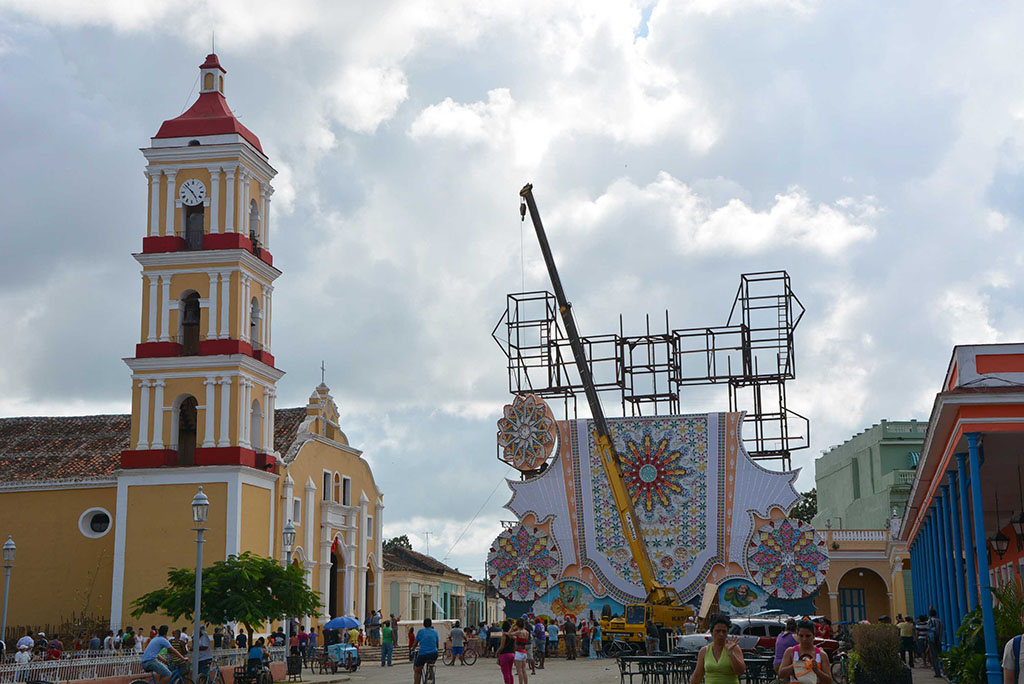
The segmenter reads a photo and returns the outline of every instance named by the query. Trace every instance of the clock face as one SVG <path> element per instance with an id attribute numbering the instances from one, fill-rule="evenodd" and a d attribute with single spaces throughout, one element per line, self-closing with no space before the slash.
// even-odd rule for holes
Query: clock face
<path id="1" fill-rule="evenodd" d="M 203 182 L 198 179 L 189 179 L 180 186 L 179 193 L 179 197 L 182 203 L 188 206 L 194 206 L 203 202 L 206 195 L 206 188 Z"/>

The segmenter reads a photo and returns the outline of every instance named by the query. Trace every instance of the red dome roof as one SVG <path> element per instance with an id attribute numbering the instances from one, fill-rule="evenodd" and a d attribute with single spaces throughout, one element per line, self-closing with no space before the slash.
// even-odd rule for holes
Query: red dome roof
<path id="1" fill-rule="evenodd" d="M 165 138 L 192 137 L 225 134 L 239 134 L 259 151 L 263 153 L 258 137 L 238 121 L 228 106 L 225 98 L 219 91 L 202 92 L 195 103 L 182 115 L 164 122 L 154 138 Z M 217 68 L 226 73 L 215 54 L 210 53 L 201 69 Z"/>

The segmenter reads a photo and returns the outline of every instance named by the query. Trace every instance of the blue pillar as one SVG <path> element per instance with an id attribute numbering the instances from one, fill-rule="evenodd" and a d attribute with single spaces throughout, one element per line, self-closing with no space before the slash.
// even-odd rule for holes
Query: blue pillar
<path id="1" fill-rule="evenodd" d="M 918 556 L 918 547 L 916 537 L 914 542 L 910 547 L 911 574 L 912 580 L 912 594 L 913 608 L 910 612 L 912 618 L 918 614 L 920 603 L 920 590 L 919 586 L 920 580 L 920 576 Z"/>
<path id="2" fill-rule="evenodd" d="M 979 584 L 976 563 L 976 558 L 971 557 L 970 551 L 975 548 L 972 520 L 968 490 L 969 474 L 967 464 L 967 453 L 956 453 L 958 465 L 962 536 L 965 569 L 967 604 L 968 612 L 978 607 L 978 588 Z"/>
<path id="3" fill-rule="evenodd" d="M 947 651 L 955 642 L 955 630 L 959 623 L 955 616 L 956 608 L 955 603 L 954 568 L 952 554 L 951 533 L 948 514 L 949 504 L 949 494 L 948 485 L 940 484 L 941 495 L 937 503 L 940 523 L 940 550 L 942 558 L 941 565 L 943 574 L 940 588 L 943 595 L 944 616 L 943 621 L 946 628 L 943 632 L 943 640 Z"/>
<path id="4" fill-rule="evenodd" d="M 950 469 L 948 476 L 951 497 L 949 502 L 950 506 L 950 522 L 952 534 L 957 607 L 956 616 L 957 627 L 961 623 L 967 611 L 965 591 L 965 579 L 964 564 L 962 554 L 961 538 L 962 528 L 959 515 L 960 501 L 957 473 Z"/>
<path id="5" fill-rule="evenodd" d="M 979 578 L 980 602 L 982 613 L 986 661 L 986 671 L 988 684 L 1002 684 L 1002 672 L 997 648 L 992 597 L 989 587 L 990 583 L 987 558 L 987 544 L 984 525 L 983 504 L 980 475 L 979 433 L 967 433 L 969 452 L 974 536 L 977 541 L 975 545 L 977 569 Z"/>
<path id="6" fill-rule="evenodd" d="M 927 558 L 926 562 L 929 573 L 927 604 L 926 612 L 933 608 L 937 608 L 937 599 L 938 571 L 936 557 L 935 526 L 934 508 L 929 507 L 928 515 L 927 534 Z"/>
<path id="7" fill-rule="evenodd" d="M 937 493 L 932 502 L 932 563 L 935 567 L 935 579 L 932 584 L 932 604 L 938 612 L 941 619 L 945 624 L 945 594 L 942 590 L 942 541 L 939 537 L 939 530 L 942 526 L 939 516 L 938 497 Z"/>

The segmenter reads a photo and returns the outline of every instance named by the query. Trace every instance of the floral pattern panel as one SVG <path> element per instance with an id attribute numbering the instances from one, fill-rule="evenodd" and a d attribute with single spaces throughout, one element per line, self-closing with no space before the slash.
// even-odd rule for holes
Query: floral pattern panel
<path id="1" fill-rule="evenodd" d="M 546 593 L 553 585 L 558 576 L 558 570 L 561 566 L 560 553 L 553 537 L 539 527 L 520 525 L 504 530 L 494 541 L 487 556 L 487 572 L 494 586 L 501 595 L 512 601 L 533 601 Z"/>
<path id="2" fill-rule="evenodd" d="M 535 394 L 516 395 L 512 403 L 504 407 L 503 416 L 498 422 L 497 442 L 500 450 L 499 459 L 524 472 L 537 470 L 550 456 L 555 445 L 556 431 L 556 423 L 551 407 L 542 399 Z"/>
<path id="3" fill-rule="evenodd" d="M 812 595 L 823 584 L 829 565 L 829 558 L 824 537 L 808 524 L 792 518 L 783 518 L 765 523 L 754 532 L 748 546 L 746 560 L 750 576 L 772 596 L 782 599 L 798 599 Z"/>

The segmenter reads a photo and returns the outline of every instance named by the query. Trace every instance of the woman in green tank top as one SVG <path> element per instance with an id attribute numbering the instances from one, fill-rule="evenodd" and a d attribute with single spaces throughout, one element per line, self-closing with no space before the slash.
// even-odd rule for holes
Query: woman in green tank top
<path id="1" fill-rule="evenodd" d="M 701 649 L 698 655 L 695 669 L 690 679 L 690 684 L 739 684 L 739 676 L 745 672 L 745 665 L 742 652 L 736 639 L 728 637 L 730 625 L 729 617 L 717 614 L 711 621 L 712 642 Z"/>

